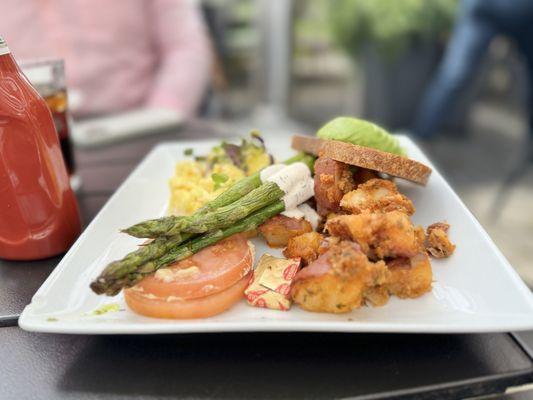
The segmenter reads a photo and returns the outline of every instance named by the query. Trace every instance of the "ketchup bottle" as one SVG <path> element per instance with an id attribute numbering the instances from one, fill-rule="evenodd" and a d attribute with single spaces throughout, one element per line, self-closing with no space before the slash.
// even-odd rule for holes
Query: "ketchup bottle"
<path id="1" fill-rule="evenodd" d="M 0 37 L 0 258 L 16 260 L 31 260 L 45 258 L 65 252 L 72 244 L 81 231 L 78 207 L 71 187 L 51 114 L 46 104 L 22 73 L 11 54 L 5 41 Z"/>

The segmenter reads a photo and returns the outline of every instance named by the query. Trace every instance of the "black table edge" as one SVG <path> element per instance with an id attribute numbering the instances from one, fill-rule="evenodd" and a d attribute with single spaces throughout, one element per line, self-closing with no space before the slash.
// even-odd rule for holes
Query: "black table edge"
<path id="1" fill-rule="evenodd" d="M 13 315 L 9 315 L 1 316 L 0 319 L 0 328 L 3 327 L 8 327 L 17 326 L 18 324 L 18 319 L 20 315 L 15 314 Z"/>
<path id="2" fill-rule="evenodd" d="M 533 364 L 531 368 L 477 378 L 439 384 L 423 386 L 393 391 L 381 392 L 356 398 L 365 400 L 388 399 L 440 399 L 470 397 L 478 395 L 497 394 L 504 393 L 507 388 L 521 385 L 533 382 Z M 533 362 L 533 352 L 526 342 L 514 333 L 506 333 L 528 357 Z M 18 315 L 13 315 L 0 318 L 0 327 L 18 326 Z"/>
<path id="3" fill-rule="evenodd" d="M 529 358 L 533 361 L 533 349 L 526 343 L 524 339 L 523 339 L 515 332 L 510 332 L 509 334 L 510 336 L 521 349 L 527 354 Z"/>
<path id="4" fill-rule="evenodd" d="M 413 399 L 451 399 L 473 397 L 480 395 L 490 395 L 503 394 L 507 388 L 524 384 L 531 383 L 533 376 L 533 368 L 529 369 L 502 374 L 447 383 L 423 386 L 407 389 L 392 391 L 382 392 L 366 396 L 357 397 L 358 400 L 367 400 L 390 399 L 394 400 Z"/>
<path id="5" fill-rule="evenodd" d="M 533 364 L 530 368 L 502 374 L 497 374 L 480 378 L 476 378 L 448 383 L 423 386 L 414 388 L 383 392 L 356 398 L 363 400 L 392 399 L 398 400 L 405 399 L 441 399 L 470 397 L 474 397 L 478 395 L 492 395 L 503 394 L 507 388 L 527 384 L 533 382 Z M 507 334 L 528 357 L 533 363 L 533 352 L 526 342 L 515 333 L 511 332 Z"/>

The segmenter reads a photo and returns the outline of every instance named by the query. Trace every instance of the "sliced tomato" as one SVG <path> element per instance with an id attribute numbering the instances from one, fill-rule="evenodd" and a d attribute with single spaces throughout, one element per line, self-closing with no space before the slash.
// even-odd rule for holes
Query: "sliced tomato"
<path id="1" fill-rule="evenodd" d="M 203 297 L 220 292 L 233 285 L 249 273 L 252 269 L 254 253 L 252 245 L 248 243 L 247 238 L 243 235 L 235 235 L 214 245 L 207 247 L 191 257 L 159 271 L 155 274 L 144 279 L 135 286 L 135 290 L 148 296 L 164 299 L 171 297 L 187 300 Z"/>
<path id="2" fill-rule="evenodd" d="M 253 273 L 251 270 L 248 274 L 239 280 L 233 285 L 222 291 L 205 297 L 186 300 L 178 300 L 170 297 L 165 299 L 157 298 L 152 298 L 144 293 L 132 288 L 124 290 L 126 303 L 135 312 L 142 315 L 156 318 L 181 319 L 206 318 L 224 312 L 243 298 L 244 291 L 248 284 Z"/>

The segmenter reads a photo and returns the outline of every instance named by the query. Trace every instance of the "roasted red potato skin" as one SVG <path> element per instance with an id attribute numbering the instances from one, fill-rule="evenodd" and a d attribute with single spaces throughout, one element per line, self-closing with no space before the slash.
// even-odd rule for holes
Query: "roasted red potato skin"
<path id="1" fill-rule="evenodd" d="M 319 215 L 326 216 L 331 213 L 335 213 L 340 211 L 340 201 L 344 195 L 355 188 L 355 186 L 349 165 L 326 157 L 319 157 L 315 162 L 314 166 L 315 174 L 314 179 L 315 197 L 317 205 L 317 211 Z"/>

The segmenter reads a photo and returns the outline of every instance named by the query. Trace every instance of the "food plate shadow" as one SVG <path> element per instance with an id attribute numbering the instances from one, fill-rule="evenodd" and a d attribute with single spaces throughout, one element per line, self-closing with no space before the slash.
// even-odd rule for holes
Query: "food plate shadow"
<path id="1" fill-rule="evenodd" d="M 491 335 L 422 335 L 283 333 L 257 333 L 253 334 L 204 334 L 133 336 L 97 336 L 90 338 L 86 346 L 66 369 L 58 388 L 63 392 L 91 392 L 95 394 L 169 396 L 178 395 L 182 398 L 253 398 L 264 399 L 285 398 L 298 399 L 361 396 L 379 391 L 393 391 L 420 385 L 422 375 L 426 384 L 439 384 L 469 377 L 473 378 L 494 372 L 494 361 L 482 355 L 481 347 L 489 344 Z M 427 348 L 446 348 L 451 350 L 439 356 L 439 362 L 435 363 L 435 353 L 428 353 Z M 505 352 L 509 350 L 504 343 L 493 343 Z M 406 357 L 411 358 L 407 368 L 405 363 Z M 117 385 L 118 380 L 128 384 Z M 493 335 L 499 338 L 507 335 Z"/>

